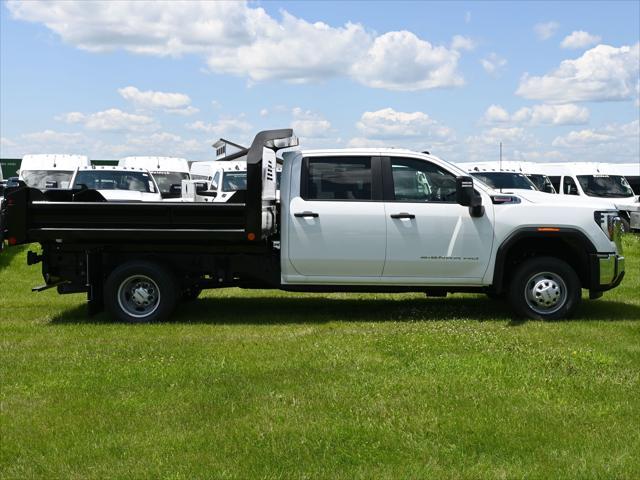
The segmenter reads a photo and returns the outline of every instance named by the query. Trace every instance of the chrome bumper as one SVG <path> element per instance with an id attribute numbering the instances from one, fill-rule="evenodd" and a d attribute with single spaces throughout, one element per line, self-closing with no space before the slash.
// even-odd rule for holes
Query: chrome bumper
<path id="1" fill-rule="evenodd" d="M 625 260 L 624 256 L 615 254 L 591 254 L 591 261 L 592 273 L 591 280 L 592 278 L 590 291 L 600 292 L 612 289 L 619 285 L 623 278 L 625 273 Z"/>

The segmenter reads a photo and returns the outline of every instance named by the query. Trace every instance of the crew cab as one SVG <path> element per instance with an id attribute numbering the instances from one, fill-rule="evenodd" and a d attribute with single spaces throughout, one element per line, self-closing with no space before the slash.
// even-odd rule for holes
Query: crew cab
<path id="1" fill-rule="evenodd" d="M 41 263 L 45 284 L 35 290 L 56 287 L 59 293 L 87 293 L 90 314 L 105 307 L 116 320 L 137 322 L 167 319 L 180 299 L 197 297 L 202 288 L 270 288 L 307 292 L 421 292 L 439 297 L 451 292 L 474 292 L 507 298 L 517 315 L 538 319 L 560 319 L 573 314 L 585 288 L 593 300 L 620 283 L 625 273 L 618 212 L 535 192 L 534 196 L 501 193 L 473 180 L 465 171 L 433 155 L 398 149 L 286 150 L 282 155 L 281 202 L 276 201 L 276 151 L 296 144 L 291 128 L 259 132 L 247 154 L 247 189 L 243 203 L 102 203 L 100 193 L 90 189 L 44 192 L 21 185 L 8 191 L 1 231 L 10 246 L 39 242 L 42 252 L 28 252 L 28 264 Z"/>

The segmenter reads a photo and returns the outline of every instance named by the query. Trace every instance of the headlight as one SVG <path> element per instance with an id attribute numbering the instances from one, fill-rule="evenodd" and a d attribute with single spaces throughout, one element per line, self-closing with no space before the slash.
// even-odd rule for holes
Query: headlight
<path id="1" fill-rule="evenodd" d="M 594 220 L 600 227 L 610 240 L 614 240 L 614 236 L 616 228 L 620 222 L 618 211 L 594 211 Z"/>

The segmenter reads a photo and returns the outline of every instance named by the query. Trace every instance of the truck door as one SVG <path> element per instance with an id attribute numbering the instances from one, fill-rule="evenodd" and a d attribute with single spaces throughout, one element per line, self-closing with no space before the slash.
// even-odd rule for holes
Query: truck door
<path id="1" fill-rule="evenodd" d="M 344 156 L 340 157 L 311 157 L 302 159 L 299 192 L 293 188 L 288 210 L 288 259 L 297 274 L 308 277 L 326 277 L 322 279 L 309 281 L 331 281 L 330 277 L 351 278 L 357 283 L 356 277 L 380 278 L 384 264 L 386 243 L 386 227 L 380 168 L 380 159 L 367 156 Z"/>
<path id="2" fill-rule="evenodd" d="M 486 213 L 481 217 L 475 218 L 470 216 L 469 209 L 456 203 L 456 176 L 423 158 L 383 158 L 383 170 L 385 177 L 385 201 L 387 229 L 387 255 L 383 276 L 388 280 L 392 277 L 420 277 L 419 283 L 434 283 L 439 284 L 464 280 L 471 284 L 479 283 L 488 267 L 493 240 L 493 211 L 489 197 L 483 198 Z"/>

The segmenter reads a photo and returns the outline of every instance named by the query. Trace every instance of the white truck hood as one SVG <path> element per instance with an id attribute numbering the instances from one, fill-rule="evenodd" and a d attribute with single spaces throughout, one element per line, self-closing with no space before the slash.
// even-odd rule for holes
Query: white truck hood
<path id="1" fill-rule="evenodd" d="M 163 201 L 159 193 L 149 193 L 127 190 L 97 190 L 107 201 L 137 201 L 144 202 Z"/>
<path id="2" fill-rule="evenodd" d="M 591 207 L 595 210 L 605 210 L 609 209 L 613 210 L 617 209 L 614 199 L 600 199 L 582 196 L 562 195 L 530 190 L 517 190 L 514 194 L 527 201 L 538 204 L 542 204 L 547 203 L 551 205 L 574 206 Z"/>

